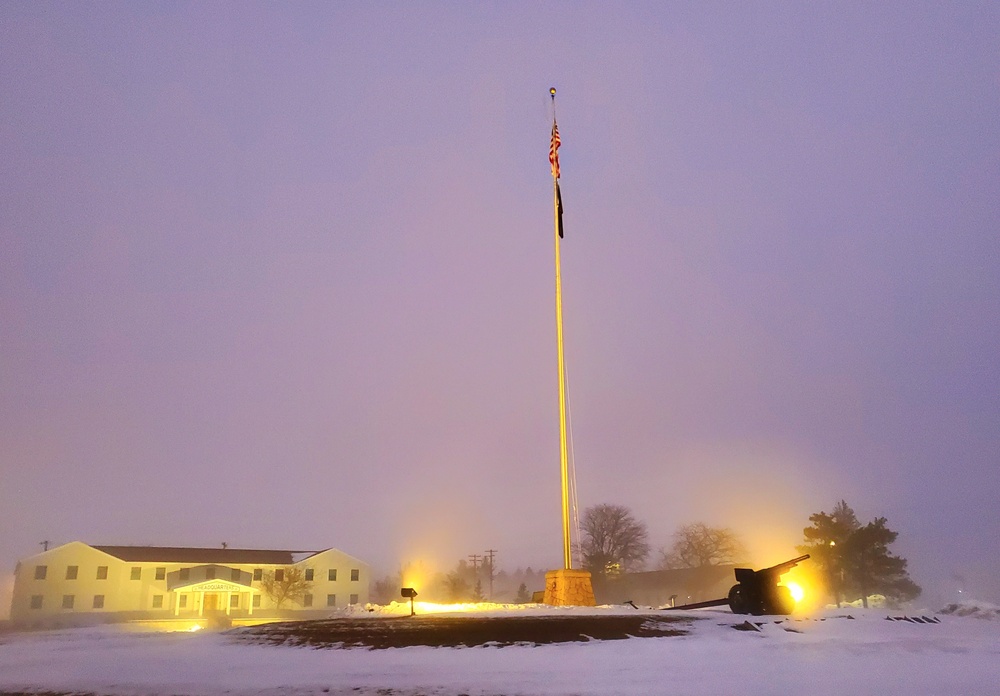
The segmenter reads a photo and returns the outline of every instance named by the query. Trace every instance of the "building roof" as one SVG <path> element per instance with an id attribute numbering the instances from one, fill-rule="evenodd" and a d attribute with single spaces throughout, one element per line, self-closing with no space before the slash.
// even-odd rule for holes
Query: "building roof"
<path id="1" fill-rule="evenodd" d="M 725 597 L 734 582 L 734 565 L 711 566 L 628 573 L 609 578 L 595 578 L 593 582 L 595 597 L 600 604 L 618 604 L 630 600 L 651 606 L 660 606 L 670 603 L 673 595 L 677 600 L 677 605 Z"/>
<path id="2" fill-rule="evenodd" d="M 127 562 L 153 562 L 207 564 L 250 564 L 291 565 L 318 552 L 315 551 L 270 550 L 215 548 L 162 547 L 148 546 L 92 546 L 96 549 Z"/>

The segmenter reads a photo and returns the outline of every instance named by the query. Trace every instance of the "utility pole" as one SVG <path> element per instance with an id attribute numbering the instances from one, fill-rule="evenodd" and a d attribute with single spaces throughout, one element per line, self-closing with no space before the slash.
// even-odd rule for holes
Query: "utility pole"
<path id="1" fill-rule="evenodd" d="M 468 557 L 473 567 L 474 573 L 474 580 L 473 587 L 475 588 L 479 581 L 479 575 L 478 571 L 479 565 L 485 561 L 483 557 L 477 554 L 468 555 Z M 480 595 L 477 601 L 481 600 L 481 593 Z M 480 588 L 479 592 L 481 592 Z"/>
<path id="2" fill-rule="evenodd" d="M 40 542 L 40 544 L 43 548 L 43 551 L 47 551 L 50 542 L 47 540 L 42 541 L 44 542 Z"/>
<path id="3" fill-rule="evenodd" d="M 484 566 L 488 557 L 489 560 L 489 598 L 492 603 L 493 600 L 493 581 L 495 565 L 494 564 L 494 560 L 495 554 L 499 551 L 492 549 L 488 549 L 485 551 Z"/>

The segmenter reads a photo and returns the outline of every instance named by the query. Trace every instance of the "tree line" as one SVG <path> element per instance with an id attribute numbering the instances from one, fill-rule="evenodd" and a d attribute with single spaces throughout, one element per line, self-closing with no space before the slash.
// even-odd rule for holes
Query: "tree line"
<path id="1" fill-rule="evenodd" d="M 545 571 L 519 567 L 511 572 L 494 566 L 496 560 L 488 557 L 475 563 L 460 559 L 450 571 L 439 571 L 431 573 L 421 582 L 419 599 L 425 601 L 444 603 L 486 602 L 511 603 L 526 603 L 531 600 L 533 591 L 543 588 L 545 581 Z M 371 589 L 371 601 L 377 604 L 387 604 L 391 601 L 398 601 L 405 573 L 402 569 L 395 575 L 387 575 L 374 582 Z"/>
<path id="2" fill-rule="evenodd" d="M 880 517 L 862 526 L 854 512 L 842 499 L 830 513 L 819 512 L 808 517 L 811 525 L 803 530 L 804 543 L 796 548 L 801 553 L 808 553 L 831 598 L 839 605 L 845 601 L 861 600 L 867 608 L 869 596 L 879 594 L 895 604 L 917 598 L 921 590 L 908 576 L 906 559 L 890 552 L 889 548 L 899 535 L 888 527 L 886 518 Z M 645 568 L 651 552 L 647 527 L 626 506 L 601 504 L 586 509 L 581 518 L 581 540 L 577 548 L 584 569 L 589 570 L 598 582 L 611 579 L 622 573 L 641 571 Z M 692 522 L 678 528 L 670 545 L 659 549 L 655 567 L 659 570 L 749 564 L 747 551 L 738 534 L 729 528 Z"/>
<path id="3" fill-rule="evenodd" d="M 908 577 L 907 560 L 889 551 L 899 534 L 889 528 L 885 517 L 879 517 L 864 525 L 843 499 L 828 513 L 822 511 L 809 516 L 810 526 L 803 528 L 803 544 L 796 547 L 799 552 L 811 554 L 811 564 L 835 604 L 860 600 L 867 607 L 869 597 L 877 594 L 896 604 L 917 598 L 922 589 Z M 599 504 L 586 509 L 581 518 L 581 540 L 576 548 L 584 568 L 593 574 L 596 582 L 612 580 L 622 574 L 644 570 L 652 552 L 647 526 L 623 505 Z M 519 568 L 511 573 L 495 568 L 492 555 L 470 557 L 471 563 L 461 559 L 451 571 L 434 573 L 421 588 L 421 599 L 438 602 L 530 602 L 532 592 L 544 586 L 545 572 Z M 748 552 L 739 535 L 731 529 L 698 522 L 680 526 L 673 535 L 671 544 L 657 549 L 654 568 L 664 570 L 725 565 L 751 565 Z M 299 603 L 312 586 L 300 569 L 285 569 L 280 577 L 274 572 L 264 573 L 261 589 L 279 608 L 289 601 Z M 373 583 L 370 600 L 381 605 L 399 599 L 403 570 L 396 576 L 387 576 Z"/>

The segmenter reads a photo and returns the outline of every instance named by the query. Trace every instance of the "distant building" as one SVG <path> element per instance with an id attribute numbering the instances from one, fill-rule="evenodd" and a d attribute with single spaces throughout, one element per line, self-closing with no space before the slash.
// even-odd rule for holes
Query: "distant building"
<path id="1" fill-rule="evenodd" d="M 51 627 L 139 620 L 223 619 L 234 620 L 280 616 L 323 615 L 340 607 L 368 602 L 370 573 L 369 565 L 336 549 L 305 551 L 129 546 L 91 546 L 76 540 L 19 561 L 16 568 L 11 613 L 12 624 L 25 627 Z M 264 587 L 268 578 L 279 584 L 300 574 L 307 586 L 302 597 L 286 601 L 279 608 Z"/>
<path id="2" fill-rule="evenodd" d="M 631 601 L 639 605 L 658 607 L 691 603 L 727 597 L 731 587 L 736 584 L 733 565 L 719 565 L 696 568 L 688 568 L 631 573 L 607 577 L 595 577 L 593 585 L 597 604 L 618 604 Z"/>

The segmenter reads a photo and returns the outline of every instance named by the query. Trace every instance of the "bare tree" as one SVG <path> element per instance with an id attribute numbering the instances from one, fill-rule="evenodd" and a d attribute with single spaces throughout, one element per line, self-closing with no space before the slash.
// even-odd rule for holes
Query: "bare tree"
<path id="1" fill-rule="evenodd" d="M 620 505 L 601 504 L 586 509 L 583 514 L 581 523 L 583 539 L 580 544 L 583 566 L 594 574 L 605 575 L 641 569 L 650 550 L 646 525 L 635 519 L 628 508 Z"/>
<path id="2" fill-rule="evenodd" d="M 279 610 L 286 601 L 300 602 L 312 587 L 312 582 L 305 579 L 304 569 L 294 567 L 267 571 L 262 575 L 261 588 Z"/>
<path id="3" fill-rule="evenodd" d="M 681 526 L 674 535 L 674 541 L 670 549 L 660 549 L 660 569 L 693 568 L 740 563 L 747 561 L 747 553 L 738 535 L 730 528 L 711 527 L 703 523 L 695 523 Z"/>
<path id="4" fill-rule="evenodd" d="M 392 601 L 399 598 L 399 593 L 402 586 L 402 579 L 398 573 L 396 577 L 386 575 L 382 579 L 375 582 L 372 590 L 371 597 L 374 604 L 387 605 Z"/>

